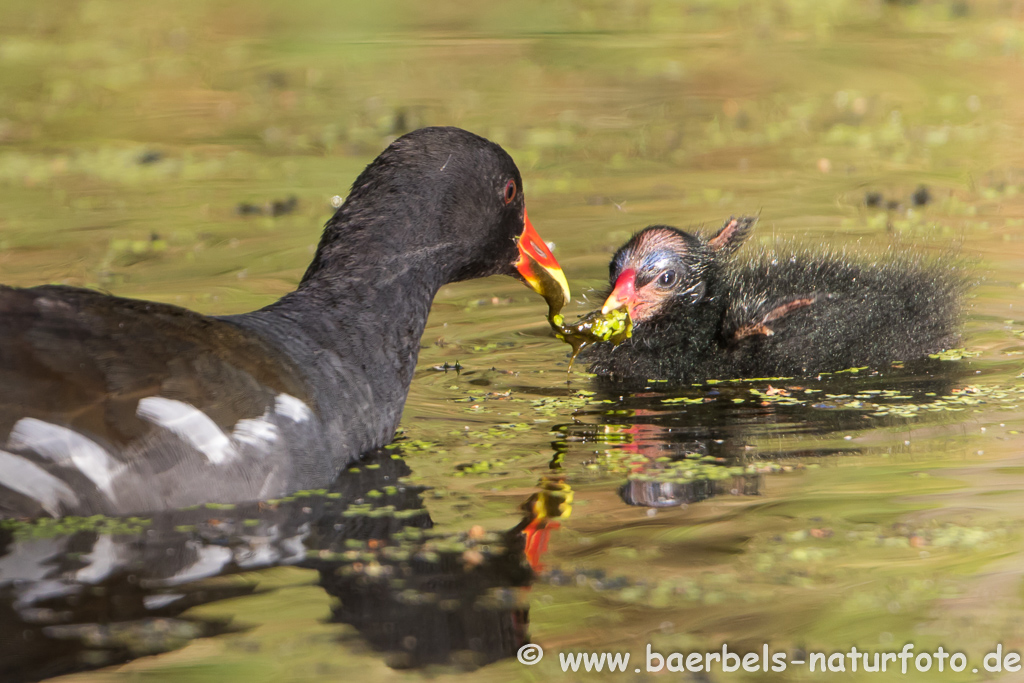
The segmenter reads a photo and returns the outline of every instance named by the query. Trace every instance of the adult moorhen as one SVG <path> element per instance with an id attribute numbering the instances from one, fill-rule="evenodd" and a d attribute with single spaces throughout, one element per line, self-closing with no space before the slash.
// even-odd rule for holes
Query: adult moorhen
<path id="1" fill-rule="evenodd" d="M 421 129 L 397 139 L 357 177 L 347 200 L 327 223 L 314 258 L 296 290 L 263 309 L 240 315 L 209 317 L 173 305 L 121 298 L 71 287 L 0 288 L 0 515 L 126 514 L 215 502 L 258 500 L 329 485 L 345 465 L 392 440 L 402 412 L 432 299 L 443 284 L 500 273 L 517 276 L 554 303 L 568 298 L 568 287 L 559 265 L 526 218 L 520 173 L 510 156 L 498 145 L 458 128 Z"/>
<path id="2" fill-rule="evenodd" d="M 837 253 L 765 251 L 749 260 L 737 262 L 731 258 L 757 220 L 747 217 L 727 221 L 722 229 L 709 238 L 658 224 L 639 232 L 617 251 L 610 265 L 611 292 L 602 308 L 605 314 L 625 306 L 633 323 L 632 337 L 617 346 L 602 342 L 586 348 L 580 356 L 590 361 L 591 371 L 607 378 L 634 381 L 659 378 L 685 383 L 704 379 L 806 375 L 861 366 L 879 366 L 899 360 L 912 360 L 956 345 L 961 302 L 968 281 L 959 266 L 947 261 L 928 262 L 916 256 L 893 254 L 869 263 Z"/>

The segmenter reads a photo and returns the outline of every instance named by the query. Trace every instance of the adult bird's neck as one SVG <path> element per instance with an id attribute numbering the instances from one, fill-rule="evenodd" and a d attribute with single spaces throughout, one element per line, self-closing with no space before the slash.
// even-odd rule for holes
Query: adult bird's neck
<path id="1" fill-rule="evenodd" d="M 328 433 L 359 425 L 354 443 L 347 444 L 359 453 L 389 443 L 398 424 L 415 368 L 421 340 L 434 295 L 444 283 L 444 272 L 434 255 L 413 253 L 399 256 L 389 251 L 367 263 L 357 257 L 327 260 L 318 268 L 311 267 L 297 290 L 261 310 L 228 318 L 232 322 L 257 333 L 306 376 L 306 385 L 313 388 L 312 402 Z M 386 245 L 380 245 L 370 253 L 380 255 Z"/>

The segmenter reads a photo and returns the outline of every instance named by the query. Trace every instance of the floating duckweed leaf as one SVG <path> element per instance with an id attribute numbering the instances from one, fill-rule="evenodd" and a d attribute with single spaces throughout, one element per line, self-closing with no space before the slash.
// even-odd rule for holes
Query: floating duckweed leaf
<path id="1" fill-rule="evenodd" d="M 506 472 L 495 471 L 504 467 L 511 461 L 518 460 L 518 457 L 504 458 L 506 459 L 498 458 L 492 459 L 460 464 L 456 466 L 455 476 L 494 474 L 500 475 Z"/>
<path id="2" fill-rule="evenodd" d="M 135 535 L 141 534 L 152 521 L 140 517 L 117 518 L 106 517 L 102 515 L 94 515 L 89 517 L 41 518 L 29 521 L 10 519 L 0 521 L 0 528 L 11 530 L 15 538 L 22 539 L 59 537 L 86 531 L 104 535 L 118 535 L 122 534 Z"/>
<path id="3" fill-rule="evenodd" d="M 775 390 L 771 387 L 764 392 L 754 388 L 750 388 L 750 393 L 759 398 L 764 402 L 788 405 L 799 405 L 805 402 L 791 395 L 787 392 L 780 390 Z"/>
<path id="4" fill-rule="evenodd" d="M 693 398 L 685 397 L 676 397 L 678 398 L 663 399 L 661 402 L 664 404 L 674 404 L 679 403 L 694 404 L 706 402 L 704 397 L 697 397 Z"/>
<path id="5" fill-rule="evenodd" d="M 795 386 L 782 387 L 769 385 L 764 388 L 751 387 L 747 390 L 754 402 L 764 405 L 796 406 L 804 405 L 817 409 L 862 411 L 874 417 L 889 417 L 912 418 L 931 413 L 960 412 L 971 409 L 976 410 L 981 406 L 996 404 L 1004 410 L 1016 409 L 1024 398 L 1024 387 L 978 386 L 969 385 L 952 389 L 948 395 L 940 396 L 934 392 L 908 393 L 893 389 L 865 389 L 853 394 L 836 394 Z M 693 405 L 712 402 L 720 399 L 736 404 L 745 403 L 744 399 L 726 392 L 720 397 L 697 392 L 689 396 L 674 396 L 660 399 L 660 403 L 666 407 L 674 405 Z M 607 416 L 614 412 L 605 410 Z"/>
<path id="6" fill-rule="evenodd" d="M 717 379 L 705 380 L 705 384 L 734 383 L 757 382 L 779 382 L 793 379 L 793 377 L 761 377 L 759 378 L 744 378 L 722 379 Z M 699 383 L 693 386 L 701 386 Z"/>
<path id="7" fill-rule="evenodd" d="M 437 451 L 440 450 L 440 446 L 437 442 L 422 440 L 410 440 L 401 442 L 400 446 L 404 451 L 413 452 Z"/>
<path id="8" fill-rule="evenodd" d="M 929 354 L 929 358 L 936 359 L 943 361 L 955 361 L 967 358 L 978 356 L 981 352 L 972 352 L 962 348 L 958 348 L 956 349 L 950 349 L 934 354 Z"/>

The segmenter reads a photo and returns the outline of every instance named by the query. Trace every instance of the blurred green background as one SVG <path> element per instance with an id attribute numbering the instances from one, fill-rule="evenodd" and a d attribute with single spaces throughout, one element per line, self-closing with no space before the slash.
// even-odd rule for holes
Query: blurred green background
<path id="1" fill-rule="evenodd" d="M 8 283 L 59 281 L 184 302 L 206 310 L 242 310 L 290 288 L 301 273 L 333 195 L 344 195 L 352 179 L 395 135 L 425 125 L 458 125 L 505 144 L 522 168 L 534 223 L 570 262 L 595 249 L 603 251 L 649 221 L 698 226 L 740 211 L 760 211 L 767 226 L 840 241 L 874 234 L 887 223 L 912 240 L 936 231 L 969 239 L 967 221 L 998 212 L 998 231 L 1020 218 L 1007 208 L 1020 184 L 1021 63 L 1024 32 L 1015 2 L 559 2 L 507 3 L 183 2 L 158 5 L 100 0 L 42 3 L 5 2 L 0 33 L 0 271 Z M 863 217 L 866 188 L 904 205 L 920 183 L 928 183 L 949 219 L 934 227 L 917 215 Z M 299 213 L 275 221 L 237 216 L 239 203 L 263 204 L 298 197 Z M 594 276 L 588 260 L 570 277 Z"/>

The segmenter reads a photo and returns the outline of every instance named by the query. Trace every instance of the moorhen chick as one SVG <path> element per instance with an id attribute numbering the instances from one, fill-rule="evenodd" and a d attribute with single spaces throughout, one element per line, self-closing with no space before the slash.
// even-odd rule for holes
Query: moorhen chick
<path id="1" fill-rule="evenodd" d="M 326 225 L 316 253 L 297 289 L 260 311 L 212 318 L 173 305 L 121 298 L 74 287 L 0 288 L 0 515 L 127 514 L 216 502 L 263 500 L 298 490 L 327 487 L 343 468 L 364 453 L 390 442 L 399 423 L 432 299 L 443 284 L 496 274 L 516 275 L 552 302 L 568 300 L 568 287 L 560 267 L 526 217 L 520 173 L 511 157 L 498 145 L 461 129 L 436 127 L 415 131 L 396 140 L 356 178 L 348 198 Z"/>
<path id="2" fill-rule="evenodd" d="M 968 282 L 960 267 L 948 261 L 928 261 L 906 254 L 890 254 L 871 262 L 835 252 L 794 251 L 790 254 L 767 250 L 748 260 L 735 260 L 732 256 L 751 231 L 756 218 L 731 219 L 711 238 L 656 224 L 638 233 L 617 251 L 610 265 L 611 292 L 602 309 L 604 315 L 625 306 L 633 325 L 632 336 L 619 345 L 600 343 L 587 347 L 580 356 L 590 362 L 590 371 L 607 378 L 642 382 L 651 378 L 687 383 L 712 378 L 743 378 L 809 375 L 862 366 L 883 366 L 894 361 L 915 359 L 957 345 L 961 301 Z"/>

